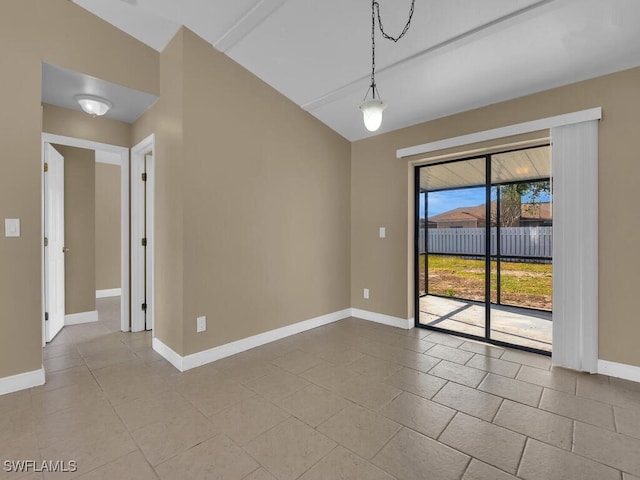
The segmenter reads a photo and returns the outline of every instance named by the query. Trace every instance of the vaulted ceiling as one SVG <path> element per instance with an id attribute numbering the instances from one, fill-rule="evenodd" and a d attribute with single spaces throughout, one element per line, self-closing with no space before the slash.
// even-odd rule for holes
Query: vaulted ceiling
<path id="1" fill-rule="evenodd" d="M 376 44 L 377 83 L 381 96 L 388 105 L 381 128 L 376 134 L 585 79 L 640 65 L 640 0 L 415 0 L 415 12 L 408 34 L 396 44 L 381 38 L 378 30 Z M 366 0 L 72 0 L 77 4 L 161 52 L 182 24 L 187 27 L 346 138 L 353 141 L 372 135 L 364 127 L 358 107 L 368 89 L 371 64 L 371 1 Z M 411 0 L 378 0 L 385 31 L 396 36 L 407 21 Z"/>

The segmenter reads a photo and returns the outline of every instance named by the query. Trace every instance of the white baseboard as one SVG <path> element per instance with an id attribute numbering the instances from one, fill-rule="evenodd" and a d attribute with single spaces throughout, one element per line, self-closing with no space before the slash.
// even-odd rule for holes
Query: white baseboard
<path id="1" fill-rule="evenodd" d="M 115 288 L 111 289 L 108 289 L 96 290 L 96 298 L 100 298 L 113 297 L 121 296 L 121 288 Z"/>
<path id="2" fill-rule="evenodd" d="M 65 315 L 64 325 L 66 326 L 75 325 L 94 322 L 98 322 L 98 314 L 97 309 L 93 311 L 83 312 Z"/>
<path id="3" fill-rule="evenodd" d="M 598 359 L 598 373 L 628 380 L 636 382 L 640 382 L 640 367 Z"/>
<path id="4" fill-rule="evenodd" d="M 351 308 L 351 316 L 358 318 L 399 328 L 406 329 L 410 329 L 414 327 L 414 318 L 404 319 L 374 312 L 367 311 L 355 308 Z"/>
<path id="5" fill-rule="evenodd" d="M 337 312 L 317 317 L 256 335 L 186 356 L 181 356 L 154 336 L 152 346 L 154 350 L 166 359 L 180 371 L 186 371 L 238 353 L 293 335 L 321 326 L 350 317 L 352 312 L 349 308 Z"/>
<path id="6" fill-rule="evenodd" d="M 44 368 L 29 372 L 27 372 L 11 376 L 0 378 L 0 395 L 2 395 L 30 388 L 42 385 L 45 383 L 45 375 Z"/>
<path id="7" fill-rule="evenodd" d="M 183 361 L 184 357 L 180 355 L 161 341 L 156 337 L 152 337 L 152 347 L 154 351 L 155 351 L 163 357 L 177 369 L 182 372 L 186 370 L 183 367 Z"/>
<path id="8" fill-rule="evenodd" d="M 189 370 L 244 351 L 293 335 L 350 317 L 355 317 L 370 321 L 404 329 L 410 329 L 414 327 L 414 318 L 404 319 L 383 314 L 352 308 L 349 308 L 307 320 L 256 335 L 189 355 L 182 356 L 169 347 L 156 337 L 152 338 L 152 348 L 181 372 Z"/>

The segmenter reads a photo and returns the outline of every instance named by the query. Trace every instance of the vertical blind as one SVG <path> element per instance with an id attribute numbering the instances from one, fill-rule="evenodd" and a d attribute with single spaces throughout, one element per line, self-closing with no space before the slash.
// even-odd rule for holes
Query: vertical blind
<path id="1" fill-rule="evenodd" d="M 553 211 L 554 219 L 553 228 L 554 248 L 553 275 L 553 345 L 552 360 L 555 365 L 593 373 L 597 372 L 598 348 L 598 120 L 593 120 L 551 128 L 552 146 Z"/>

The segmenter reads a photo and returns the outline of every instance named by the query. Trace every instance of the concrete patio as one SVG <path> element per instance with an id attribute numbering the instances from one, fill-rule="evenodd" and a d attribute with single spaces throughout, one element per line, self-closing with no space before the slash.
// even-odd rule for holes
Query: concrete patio
<path id="1" fill-rule="evenodd" d="M 491 338 L 500 341 L 512 344 L 551 352 L 552 344 L 552 331 L 551 312 L 496 305 L 491 306 Z M 478 302 L 427 295 L 420 298 L 420 311 L 419 322 L 423 325 L 427 325 L 481 337 L 485 337 L 485 304 Z"/>

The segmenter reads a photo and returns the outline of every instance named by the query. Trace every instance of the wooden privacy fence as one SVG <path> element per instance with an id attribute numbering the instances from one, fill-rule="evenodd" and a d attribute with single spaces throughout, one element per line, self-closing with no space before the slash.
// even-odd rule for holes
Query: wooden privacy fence
<path id="1" fill-rule="evenodd" d="M 505 257 L 551 258 L 553 242 L 552 227 L 500 227 L 500 256 Z M 428 254 L 438 254 L 485 255 L 485 246 L 486 228 L 428 228 Z M 497 251 L 497 227 L 492 227 L 491 232 L 491 254 L 495 255 Z M 425 253 L 425 239 L 424 226 L 419 230 L 419 253 Z"/>

